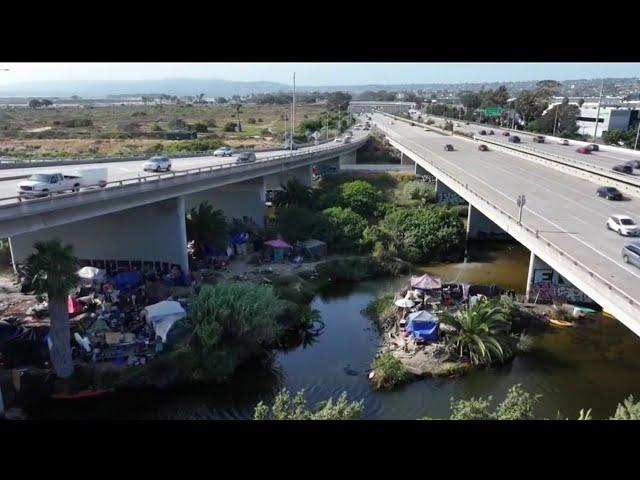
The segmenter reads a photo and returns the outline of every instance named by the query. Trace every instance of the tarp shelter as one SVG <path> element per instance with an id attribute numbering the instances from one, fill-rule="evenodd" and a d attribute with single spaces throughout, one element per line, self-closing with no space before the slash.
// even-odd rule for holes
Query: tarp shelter
<path id="1" fill-rule="evenodd" d="M 431 290 L 438 290 L 442 288 L 442 284 L 440 279 L 433 278 L 426 274 L 419 277 L 411 276 L 411 286 L 412 288 L 426 291 Z"/>
<path id="2" fill-rule="evenodd" d="M 106 280 L 106 271 L 98 268 L 89 266 L 86 266 L 77 271 L 78 278 L 79 277 L 83 284 L 88 284 L 94 282 L 102 282 Z"/>
<path id="3" fill-rule="evenodd" d="M 265 242 L 265 244 L 273 249 L 273 257 L 274 261 L 279 261 L 283 259 L 286 250 L 293 247 L 281 239 L 276 239 Z"/>
<path id="4" fill-rule="evenodd" d="M 321 241 L 312 239 L 306 241 L 297 243 L 301 251 L 302 255 L 318 258 L 319 257 L 323 257 L 327 255 L 327 244 Z"/>
<path id="5" fill-rule="evenodd" d="M 438 327 L 437 318 L 428 312 L 424 311 L 419 311 L 409 315 L 406 331 L 412 336 L 419 339 L 437 341 L 438 339 Z"/>
<path id="6" fill-rule="evenodd" d="M 142 283 L 142 275 L 136 271 L 130 272 L 124 272 L 117 274 L 114 278 L 116 289 L 122 291 L 128 291 L 138 286 Z"/>
<path id="7" fill-rule="evenodd" d="M 174 323 L 186 317 L 186 312 L 178 301 L 163 301 L 158 303 L 145 307 L 145 313 L 147 321 L 154 329 L 156 335 L 161 337 L 163 342 L 166 342 L 167 335 Z"/>

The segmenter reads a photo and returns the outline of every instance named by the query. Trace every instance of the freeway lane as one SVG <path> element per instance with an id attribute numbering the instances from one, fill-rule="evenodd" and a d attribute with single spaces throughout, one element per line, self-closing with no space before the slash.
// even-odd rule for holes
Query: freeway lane
<path id="1" fill-rule="evenodd" d="M 585 265 L 611 282 L 633 298 L 640 299 L 640 269 L 623 263 L 620 252 L 623 245 L 640 240 L 621 237 L 605 228 L 605 222 L 609 215 L 618 213 L 627 214 L 640 221 L 640 200 L 635 199 L 623 202 L 610 202 L 595 196 L 596 186 L 590 182 L 509 154 L 494 151 L 484 152 L 477 151 L 477 143 L 456 137 L 443 136 L 434 132 L 426 132 L 419 126 L 412 127 L 404 122 L 395 121 L 391 125 L 388 118 L 375 114 L 374 121 L 387 131 L 388 136 L 433 162 L 439 168 L 464 183 L 513 216 L 517 216 L 518 209 L 515 200 L 519 194 L 527 195 L 527 204 L 524 210 L 523 223 L 538 231 Z M 444 152 L 444 146 L 448 143 L 454 145 L 455 152 Z"/>
<path id="2" fill-rule="evenodd" d="M 611 168 L 616 165 L 622 164 L 632 160 L 640 160 L 640 156 L 631 153 L 597 151 L 587 154 L 581 154 L 575 151 L 580 146 L 569 139 L 570 145 L 567 146 L 558 144 L 555 140 L 545 139 L 545 143 L 533 143 L 534 134 L 520 131 L 516 133 L 509 131 L 510 135 L 517 135 L 521 140 L 520 144 L 509 143 L 508 139 L 509 137 L 501 135 L 502 131 L 507 131 L 494 126 L 486 125 L 466 124 L 462 121 L 453 120 L 454 124 L 454 130 L 465 133 L 472 133 L 478 135 L 479 139 L 486 138 L 491 141 L 502 143 L 513 146 L 522 145 L 536 150 L 542 153 L 550 153 L 604 168 Z M 423 115 L 423 120 L 425 121 L 430 118 L 437 122 L 443 122 L 442 117 L 428 116 Z M 482 136 L 478 134 L 482 130 L 488 131 L 493 130 L 496 135 L 490 135 Z M 640 178 L 640 170 L 634 169 L 633 177 Z M 459 123 L 460 127 L 455 127 L 455 123 Z"/>
<path id="3" fill-rule="evenodd" d="M 0 198 L 6 198 L 16 196 L 17 186 L 22 179 L 2 180 L 3 177 L 11 177 L 16 175 L 38 173 L 56 172 L 71 173 L 84 168 L 108 168 L 108 182 L 141 177 L 152 177 L 158 174 L 151 172 L 144 172 L 141 167 L 145 161 L 124 161 L 111 163 L 89 164 L 52 167 L 41 167 L 14 169 L 0 170 Z M 232 163 L 236 161 L 237 156 L 225 157 L 212 157 L 196 157 L 172 158 L 172 170 L 177 171 L 223 164 Z M 263 161 L 281 155 L 289 153 L 289 150 L 277 150 L 279 151 L 261 152 L 256 153 L 257 161 Z M 301 148 L 293 153 L 310 152 L 335 147 L 337 143 L 329 143 L 318 146 Z M 366 135 L 366 132 L 355 131 L 353 137 L 353 142 Z"/>

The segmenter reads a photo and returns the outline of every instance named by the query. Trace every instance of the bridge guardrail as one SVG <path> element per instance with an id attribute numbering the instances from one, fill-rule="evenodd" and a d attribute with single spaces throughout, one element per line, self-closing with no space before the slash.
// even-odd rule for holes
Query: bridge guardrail
<path id="1" fill-rule="evenodd" d="M 531 235 L 546 242 L 547 246 L 555 250 L 558 254 L 567 258 L 576 266 L 585 271 L 589 276 L 598 280 L 611 291 L 615 291 L 620 296 L 634 306 L 640 307 L 640 301 L 636 300 L 614 285 L 601 275 L 595 272 L 578 260 L 567 253 L 549 239 L 535 230 L 522 223 L 519 223 L 516 217 L 510 214 L 489 200 L 485 199 L 477 192 L 464 183 L 445 172 L 440 168 L 430 159 L 426 159 L 412 149 L 403 145 L 403 147 L 413 153 L 417 158 L 421 158 L 430 164 L 444 176 L 463 187 L 479 199 L 504 216 L 513 221 L 526 232 Z"/>
<path id="2" fill-rule="evenodd" d="M 124 187 L 125 185 L 145 183 L 152 181 L 160 181 L 166 178 L 174 178 L 180 176 L 184 176 L 217 170 L 226 169 L 248 166 L 247 164 L 234 162 L 228 162 L 228 163 L 213 165 L 206 167 L 196 167 L 188 169 L 167 172 L 154 175 L 141 176 L 107 182 L 105 187 L 91 186 L 86 189 L 75 192 L 68 192 L 55 194 L 51 193 L 44 197 L 34 198 L 24 202 L 24 204 L 36 204 L 44 202 L 49 202 L 68 197 L 99 192 L 106 188 L 111 188 Z M 312 150 L 302 151 L 296 151 L 292 154 L 290 153 L 267 158 L 262 160 L 257 160 L 248 165 L 261 165 L 282 162 L 286 159 L 295 159 L 312 153 L 327 152 L 334 150 L 346 150 L 354 146 L 358 146 L 368 140 L 368 134 L 362 138 L 347 144 L 339 143 L 341 144 L 320 147 Z M 8 197 L 0 198 L 0 209 L 9 208 L 22 205 L 24 199 L 19 196 Z"/>
<path id="3" fill-rule="evenodd" d="M 523 145 L 516 146 L 483 138 L 478 138 L 475 133 L 472 140 L 495 145 L 517 152 L 526 153 L 541 158 L 541 159 L 559 163 L 570 167 L 575 168 L 612 180 L 626 184 L 633 187 L 640 188 L 640 181 L 633 175 L 615 172 L 599 166 L 553 153 L 545 152 Z M 381 114 L 392 117 L 406 123 L 416 123 L 416 122 L 405 118 L 385 113 Z M 427 125 L 427 128 L 431 127 L 432 129 L 439 130 L 438 128 Z M 468 139 L 470 138 L 465 135 L 457 135 Z M 456 134 L 453 131 L 452 135 Z"/>

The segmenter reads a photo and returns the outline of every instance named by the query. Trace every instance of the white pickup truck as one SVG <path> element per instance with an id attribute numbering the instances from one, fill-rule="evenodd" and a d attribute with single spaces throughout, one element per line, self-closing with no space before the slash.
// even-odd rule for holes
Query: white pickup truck
<path id="1" fill-rule="evenodd" d="M 66 174 L 54 172 L 50 173 L 39 173 L 31 175 L 28 179 L 21 181 L 18 185 L 18 196 L 22 198 L 34 198 L 47 196 L 53 193 L 60 193 L 68 191 L 78 192 L 80 188 L 94 186 L 105 187 L 107 182 L 108 168 L 96 168 L 94 169 L 83 169 L 71 174 Z"/>

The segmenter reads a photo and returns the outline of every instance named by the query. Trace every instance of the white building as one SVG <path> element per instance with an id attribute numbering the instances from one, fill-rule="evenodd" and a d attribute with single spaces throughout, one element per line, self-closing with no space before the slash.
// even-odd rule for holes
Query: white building
<path id="1" fill-rule="evenodd" d="M 349 113 L 355 114 L 364 113 L 370 113 L 376 110 L 380 110 L 386 113 L 394 114 L 401 113 L 406 113 L 411 109 L 415 108 L 417 104 L 410 102 L 395 102 L 373 101 L 350 101 L 348 109 Z"/>

